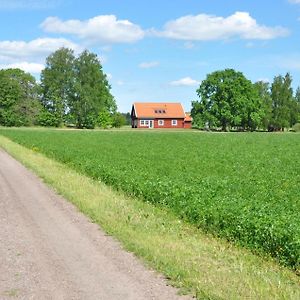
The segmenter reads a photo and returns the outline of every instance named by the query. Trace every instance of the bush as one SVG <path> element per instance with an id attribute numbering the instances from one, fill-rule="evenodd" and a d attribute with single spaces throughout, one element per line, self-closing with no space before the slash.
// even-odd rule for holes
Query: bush
<path id="1" fill-rule="evenodd" d="M 113 115 L 112 126 L 118 128 L 119 128 L 125 125 L 126 124 L 126 120 L 125 116 L 120 113 L 116 113 Z"/>
<path id="2" fill-rule="evenodd" d="M 41 126 L 50 127 L 58 127 L 59 125 L 59 123 L 57 117 L 53 114 L 45 110 L 41 112 L 37 119 L 37 124 Z"/>
<path id="3" fill-rule="evenodd" d="M 22 123 L 21 116 L 16 115 L 13 111 L 10 110 L 0 109 L 0 125 L 6 126 L 9 127 L 16 126 L 16 127 L 24 125 Z"/>
<path id="4" fill-rule="evenodd" d="M 293 127 L 293 131 L 298 132 L 300 132 L 300 123 L 296 123 Z"/>
<path id="5" fill-rule="evenodd" d="M 105 111 L 103 111 L 99 113 L 98 117 L 97 122 L 99 126 L 100 127 L 104 129 L 105 129 L 109 128 L 112 124 L 112 118 L 109 112 Z"/>
<path id="6" fill-rule="evenodd" d="M 97 122 L 97 118 L 94 115 L 90 114 L 91 115 L 87 115 L 84 119 L 82 123 L 82 127 L 78 127 L 80 128 L 89 129 L 94 129 Z"/>

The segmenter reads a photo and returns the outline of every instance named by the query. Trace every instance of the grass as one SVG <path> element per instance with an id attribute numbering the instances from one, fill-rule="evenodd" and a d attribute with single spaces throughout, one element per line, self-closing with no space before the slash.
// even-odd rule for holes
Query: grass
<path id="1" fill-rule="evenodd" d="M 257 252 L 266 253 L 278 259 L 281 263 L 299 271 L 300 263 L 300 220 L 299 216 L 300 206 L 300 158 L 297 154 L 300 146 L 300 136 L 296 134 L 235 133 L 227 134 L 208 134 L 191 131 L 99 131 L 15 130 L 0 130 L 0 132 L 15 141 L 64 163 L 76 170 L 94 179 L 99 180 L 127 194 L 162 207 L 166 207 L 179 217 L 206 231 L 249 248 Z"/>
<path id="2" fill-rule="evenodd" d="M 0 135 L 0 146 L 35 172 L 48 184 L 74 204 L 94 222 L 98 223 L 106 232 L 118 238 L 126 249 L 133 252 L 144 260 L 150 266 L 161 272 L 176 286 L 181 288 L 181 292 L 196 295 L 198 299 L 300 299 L 299 277 L 289 270 L 269 260 L 254 255 L 248 251 L 235 246 L 223 240 L 204 234 L 193 226 L 184 222 L 169 211 L 124 195 L 113 190 L 100 182 L 78 173 L 64 164 L 54 161 L 35 151 L 27 149 Z"/>

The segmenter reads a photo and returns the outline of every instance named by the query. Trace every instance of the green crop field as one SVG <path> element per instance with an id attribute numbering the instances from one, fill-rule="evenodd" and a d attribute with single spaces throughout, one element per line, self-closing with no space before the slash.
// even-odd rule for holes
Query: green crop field
<path id="1" fill-rule="evenodd" d="M 80 131 L 0 129 L 1 134 L 25 146 L 71 166 L 78 171 L 112 186 L 130 195 L 155 204 L 165 206 L 178 216 L 204 230 L 259 252 L 268 254 L 276 258 L 283 264 L 299 270 L 300 231 L 300 134 L 235 133 L 219 134 L 194 132 L 130 131 Z"/>

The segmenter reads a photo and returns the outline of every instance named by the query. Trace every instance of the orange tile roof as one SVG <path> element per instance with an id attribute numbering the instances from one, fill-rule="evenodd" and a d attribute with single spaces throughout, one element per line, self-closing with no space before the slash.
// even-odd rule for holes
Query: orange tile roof
<path id="1" fill-rule="evenodd" d="M 185 120 L 183 121 L 188 122 L 192 122 L 192 118 L 190 113 L 185 113 Z"/>
<path id="2" fill-rule="evenodd" d="M 185 118 L 185 114 L 182 106 L 181 103 L 145 103 L 137 102 L 133 104 L 135 111 L 136 117 L 139 118 Z"/>

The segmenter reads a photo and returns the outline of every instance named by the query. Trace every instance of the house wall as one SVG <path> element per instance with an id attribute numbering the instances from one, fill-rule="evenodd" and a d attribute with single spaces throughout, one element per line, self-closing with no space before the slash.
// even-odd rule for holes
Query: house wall
<path id="1" fill-rule="evenodd" d="M 155 119 L 154 122 L 155 125 L 154 128 L 184 128 L 184 119 Z M 158 123 L 159 120 L 164 120 L 164 124 L 163 126 L 159 126 Z M 177 124 L 176 126 L 172 125 L 172 120 L 177 120 Z"/>
<path id="2" fill-rule="evenodd" d="M 184 119 L 166 119 L 160 118 L 162 119 L 154 119 L 154 128 L 184 128 Z M 138 121 L 137 128 L 148 128 L 148 126 L 141 126 L 140 123 L 140 119 L 136 120 Z M 162 126 L 158 126 L 159 120 L 164 120 L 164 125 Z M 172 125 L 172 120 L 177 120 L 177 124 L 176 126 Z"/>
<path id="3" fill-rule="evenodd" d="M 191 129 L 192 127 L 192 122 L 188 121 L 190 122 L 185 122 L 184 124 L 184 128 L 187 129 Z"/>

